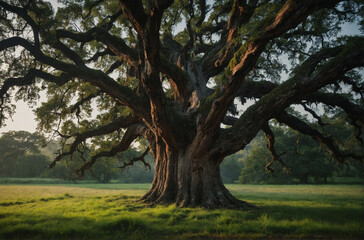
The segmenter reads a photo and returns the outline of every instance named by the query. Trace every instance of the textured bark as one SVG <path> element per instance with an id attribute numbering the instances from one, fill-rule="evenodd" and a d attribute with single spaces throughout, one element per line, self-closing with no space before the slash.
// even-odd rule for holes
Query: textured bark
<path id="1" fill-rule="evenodd" d="M 255 206 L 240 200 L 231 195 L 224 185 L 221 178 L 219 165 L 221 161 L 213 160 L 206 156 L 199 158 L 193 158 L 193 146 L 191 145 L 183 151 L 179 151 L 169 147 L 162 140 L 156 144 L 155 152 L 152 152 L 156 161 L 156 165 L 153 182 L 150 190 L 142 197 L 141 201 L 151 205 L 158 204 L 169 204 L 173 203 L 180 207 L 194 207 L 198 206 L 210 209 L 217 208 L 226 208 L 249 209 Z"/>

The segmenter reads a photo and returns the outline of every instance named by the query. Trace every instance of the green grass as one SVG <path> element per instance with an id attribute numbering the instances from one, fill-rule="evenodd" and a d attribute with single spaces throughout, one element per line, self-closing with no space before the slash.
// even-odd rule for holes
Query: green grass
<path id="1" fill-rule="evenodd" d="M 286 185 L 282 186 L 274 185 L 227 185 L 235 196 L 255 204 L 262 208 L 248 212 L 242 211 L 221 209 L 215 210 L 206 210 L 199 208 L 178 208 L 172 205 L 149 208 L 135 201 L 148 190 L 150 184 L 85 184 L 42 185 L 0 185 L 0 239 L 134 239 L 361 239 L 364 234 L 364 197 L 363 186 L 357 185 Z"/>

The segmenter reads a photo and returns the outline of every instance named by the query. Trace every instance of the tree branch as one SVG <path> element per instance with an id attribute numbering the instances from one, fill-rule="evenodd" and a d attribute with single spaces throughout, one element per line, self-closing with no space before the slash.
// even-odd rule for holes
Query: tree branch
<path id="1" fill-rule="evenodd" d="M 136 124 L 140 122 L 141 121 L 137 118 L 133 116 L 130 115 L 126 117 L 120 117 L 116 119 L 108 124 L 95 129 L 86 131 L 82 133 L 78 133 L 73 135 L 67 136 L 60 134 L 63 138 L 69 139 L 71 138 L 75 138 L 71 145 L 70 143 L 69 150 L 67 151 L 63 151 L 62 149 L 62 153 L 57 156 L 50 165 L 49 167 L 52 168 L 55 166 L 58 161 L 65 157 L 73 154 L 77 149 L 77 147 L 87 139 L 97 136 L 99 136 L 111 133 L 122 128 L 125 128 Z"/>
<path id="2" fill-rule="evenodd" d="M 324 123 L 321 118 L 320 115 L 319 117 L 317 113 L 316 115 L 316 112 L 310 108 L 305 104 L 304 103 L 300 105 L 303 106 L 304 110 L 312 115 L 317 121 L 320 126 L 323 127 L 326 125 L 329 125 L 325 123 Z"/>
<path id="3" fill-rule="evenodd" d="M 129 160 L 129 162 L 126 162 L 124 161 L 123 165 L 122 165 L 117 168 L 123 169 L 127 167 L 128 166 L 133 166 L 135 162 L 137 162 L 139 161 L 143 163 L 145 167 L 149 169 L 150 171 L 151 169 L 151 167 L 149 163 L 145 161 L 145 157 L 149 152 L 149 148 L 148 146 L 144 152 L 143 152 L 141 156 L 137 157 L 135 157 Z"/>
<path id="4" fill-rule="evenodd" d="M 70 76 L 66 74 L 59 76 L 58 77 L 53 75 L 34 68 L 33 68 L 28 71 L 28 72 L 24 77 L 18 78 L 12 78 L 6 79 L 1 87 L 0 92 L 0 97 L 2 98 L 6 94 L 8 90 L 12 87 L 19 86 L 17 87 L 32 85 L 34 82 L 35 78 L 40 78 L 46 80 L 46 81 L 55 83 L 60 86 L 64 84 L 70 80 Z"/>
<path id="5" fill-rule="evenodd" d="M 85 64 L 82 58 L 75 52 L 64 44 L 58 39 L 58 40 L 54 42 L 50 42 L 49 44 L 53 46 L 55 48 L 59 50 L 67 57 L 73 61 L 77 66 L 81 66 L 81 67 L 85 66 Z"/>
<path id="6" fill-rule="evenodd" d="M 39 27 L 34 21 L 28 14 L 26 9 L 10 5 L 8 3 L 1 1 L 0 2 L 0 6 L 4 8 L 6 10 L 12 12 L 21 17 L 31 26 L 34 35 L 35 47 L 38 48 L 39 48 L 40 44 L 39 37 Z"/>
<path id="7" fill-rule="evenodd" d="M 275 137 L 273 132 L 269 126 L 269 124 L 268 123 L 263 125 L 262 129 L 264 132 L 268 141 L 267 148 L 268 148 L 272 158 L 270 162 L 266 165 L 266 169 L 271 172 L 275 172 L 274 171 L 271 167 L 271 166 L 275 161 L 279 162 L 282 166 L 288 169 L 288 168 L 282 161 L 280 157 L 284 154 L 286 153 L 284 152 L 282 152 L 282 153 L 278 155 L 275 149 Z"/>
<path id="8" fill-rule="evenodd" d="M 285 112 L 283 112 L 276 116 L 277 121 L 285 124 L 293 129 L 310 136 L 319 142 L 325 145 L 333 158 L 337 160 L 339 163 L 343 163 L 348 158 L 352 158 L 364 162 L 364 155 L 362 156 L 353 153 L 341 151 L 332 138 L 323 135 L 318 131 L 316 129 L 312 128 L 307 124 L 303 121 Z"/>
<path id="9" fill-rule="evenodd" d="M 126 0 L 121 2 L 123 12 L 140 36 L 143 49 L 143 52 L 139 56 L 142 63 L 139 67 L 139 77 L 149 99 L 151 117 L 155 134 L 160 136 L 174 147 L 178 147 L 179 144 L 176 140 L 176 136 L 173 134 L 178 126 L 173 126 L 173 122 L 170 115 L 167 111 L 166 104 L 166 99 L 159 76 L 160 54 L 160 40 L 159 31 L 163 12 L 172 2 L 171 0 L 155 1 L 150 1 L 150 7 L 148 16 L 144 11 L 143 4 L 141 0 L 136 0 L 130 1 Z"/>
<path id="10" fill-rule="evenodd" d="M 108 151 L 102 151 L 97 153 L 91 157 L 90 161 L 87 162 L 80 167 L 76 172 L 78 176 L 83 177 L 84 175 L 85 170 L 87 170 L 91 169 L 93 165 L 99 158 L 104 157 L 110 157 L 114 156 L 119 153 L 127 150 L 135 139 L 139 136 L 141 136 L 146 130 L 146 129 L 145 125 L 141 124 L 134 124 L 129 127 L 125 133 L 120 143 L 113 147 Z"/>
<path id="11" fill-rule="evenodd" d="M 138 59 L 138 54 L 136 50 L 130 47 L 121 39 L 117 37 L 98 27 L 95 27 L 84 33 L 75 33 L 67 30 L 59 29 L 56 31 L 59 38 L 68 38 L 78 42 L 83 42 L 81 43 L 89 42 L 93 40 L 97 40 L 101 42 L 107 46 L 110 50 L 123 60 L 136 67 Z M 95 59 L 95 56 L 92 58 L 90 59 Z M 108 54 L 108 51 L 104 52 Z M 100 55 L 96 55 L 97 57 Z"/>
<path id="12" fill-rule="evenodd" d="M 245 1 L 238 1 L 234 1 L 227 26 L 227 34 L 223 36 L 223 37 L 207 55 L 205 55 L 201 61 L 202 68 L 204 73 L 208 79 L 220 73 L 226 67 L 236 51 L 240 45 L 239 41 L 233 41 L 234 37 L 236 37 L 239 28 L 248 23 L 254 12 L 254 11 L 257 6 L 257 0 L 253 0 Z"/>
<path id="13" fill-rule="evenodd" d="M 76 115 L 78 116 L 80 112 L 80 108 L 84 103 L 88 102 L 92 99 L 98 97 L 101 93 L 101 91 L 97 91 L 96 93 L 92 93 L 85 97 L 81 96 L 83 97 L 77 102 L 70 107 L 69 108 L 71 113 L 74 113 L 76 110 Z"/>
<path id="14" fill-rule="evenodd" d="M 96 52 L 92 57 L 86 60 L 87 63 L 90 63 L 98 60 L 99 58 L 107 55 L 116 56 L 116 54 L 115 53 L 110 50 L 112 49 L 106 48 L 105 50 L 100 52 L 101 51 Z"/>
<path id="15" fill-rule="evenodd" d="M 110 96 L 116 98 L 121 104 L 126 106 L 130 108 L 139 115 L 143 117 L 147 121 L 151 122 L 150 113 L 149 115 L 147 109 L 145 105 L 139 97 L 128 87 L 123 86 L 118 83 L 111 78 L 106 74 L 101 71 L 88 68 L 87 66 L 78 66 L 60 61 L 45 55 L 38 49 L 36 48 L 27 41 L 19 37 L 13 37 L 0 41 L 0 51 L 10 47 L 21 46 L 28 50 L 35 58 L 35 59 L 40 61 L 55 68 L 65 72 L 72 77 L 76 77 L 83 80 L 91 83 L 99 87 L 103 91 L 107 92 Z"/>
<path id="16" fill-rule="evenodd" d="M 55 83 L 60 86 L 64 84 L 70 80 L 72 78 L 67 74 L 62 74 L 59 76 L 55 76 L 51 74 L 42 71 L 34 68 L 33 68 L 28 71 L 28 72 L 24 77 L 18 78 L 12 78 L 6 79 L 0 89 L 0 126 L 1 124 L 5 118 L 4 113 L 4 111 L 9 109 L 8 107 L 4 105 L 6 103 L 6 99 L 8 96 L 8 92 L 10 88 L 15 87 L 28 86 L 34 84 L 36 78 L 40 78 L 46 80 L 47 82 L 51 82 Z"/>
<path id="17" fill-rule="evenodd" d="M 137 31 L 140 36 L 144 36 L 144 28 L 148 18 L 148 15 L 145 13 L 142 1 L 140 0 L 120 0 L 123 12 L 126 17 L 127 17 L 134 28 Z"/>
<path id="18" fill-rule="evenodd" d="M 0 52 L 8 48 L 19 46 L 23 47 L 31 53 L 35 59 L 59 70 L 66 72 L 77 71 L 77 67 L 75 65 L 63 62 L 53 58 L 45 55 L 40 49 L 34 46 L 28 41 L 20 37 L 11 37 L 0 41 Z"/>
<path id="19" fill-rule="evenodd" d="M 218 130 L 220 123 L 226 114 L 245 78 L 250 72 L 269 41 L 285 33 L 286 31 L 295 27 L 312 13 L 319 9 L 333 6 L 341 0 L 321 0 L 317 1 L 311 0 L 309 1 L 287 1 L 286 3 L 277 14 L 270 25 L 266 26 L 260 34 L 255 37 L 254 36 L 243 45 L 236 56 L 239 59 L 234 59 L 237 63 L 231 70 L 232 74 L 225 85 L 221 88 L 216 90 L 213 96 L 206 101 L 201 108 L 208 109 L 204 115 L 200 117 L 198 132 L 196 136 L 196 143 L 200 146 L 198 152 L 203 152 L 208 146 L 212 138 L 203 137 L 207 134 Z M 202 141 L 206 138 L 207 142 Z M 266 107 L 271 104 L 265 104 Z"/>
<path id="20" fill-rule="evenodd" d="M 291 104 L 299 102 L 311 93 L 335 81 L 346 72 L 357 67 L 364 66 L 364 46 L 363 41 L 355 38 L 338 52 L 335 51 L 336 56 L 334 57 L 323 66 L 317 70 L 311 76 L 307 76 L 307 64 L 310 64 L 312 59 L 307 60 L 296 73 L 296 75 L 279 86 L 272 91 L 261 98 L 258 102 L 247 109 L 238 120 L 234 126 L 222 132 L 221 138 L 217 138 L 213 147 L 209 147 L 217 152 L 225 154 L 235 152 L 239 150 L 251 141 L 260 129 L 262 125 L 278 113 L 282 111 Z"/>
<path id="21" fill-rule="evenodd" d="M 345 111 L 349 115 L 347 116 L 354 120 L 358 120 L 364 123 L 364 110 L 362 107 L 351 102 L 342 94 L 320 92 L 316 91 L 316 92 L 309 93 L 301 99 L 305 100 L 310 103 L 322 103 L 328 106 L 338 107 Z M 260 98 L 274 90 L 274 89 L 280 85 L 267 81 L 258 81 L 260 82 L 252 81 L 245 81 L 241 88 L 240 88 L 238 92 L 238 96 L 243 99 L 248 98 Z M 294 103 L 300 104 L 302 100 L 299 100 Z M 337 78 L 338 81 L 341 78 Z"/>

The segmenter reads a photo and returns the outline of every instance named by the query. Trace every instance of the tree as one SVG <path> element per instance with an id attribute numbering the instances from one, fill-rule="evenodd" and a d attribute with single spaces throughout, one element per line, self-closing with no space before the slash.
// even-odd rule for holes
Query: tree
<path id="1" fill-rule="evenodd" d="M 155 165 L 150 154 L 147 154 L 144 158 L 144 163 L 139 161 L 128 161 L 130 162 L 121 166 L 119 164 L 119 168 L 121 168 L 121 173 L 119 177 L 119 181 L 126 183 L 151 183 L 153 179 L 153 171 L 155 167 Z M 140 152 L 134 149 L 130 149 L 124 152 L 123 153 L 123 158 L 126 159 L 135 159 L 139 158 L 140 154 Z"/>
<path id="2" fill-rule="evenodd" d="M 237 153 L 230 156 L 226 157 L 220 166 L 221 177 L 223 182 L 226 183 L 234 183 L 239 177 L 239 175 L 243 167 L 242 160 L 241 162 L 242 155 L 241 153 Z"/>
<path id="3" fill-rule="evenodd" d="M 249 145 L 251 146 L 251 150 L 244 150 L 244 154 L 242 160 L 244 164 L 244 168 L 242 169 L 239 177 L 239 181 L 244 184 L 248 183 L 259 184 L 267 183 L 272 184 L 286 184 L 291 182 L 292 176 L 288 174 L 286 166 L 282 166 L 278 161 L 276 161 L 270 165 L 270 171 L 265 167 L 271 162 L 271 158 L 268 150 L 266 147 L 266 140 L 262 138 L 263 133 L 259 132 L 257 136 Z M 276 145 L 279 146 L 279 150 L 282 150 L 280 143 L 280 136 L 277 136 L 277 140 Z"/>
<path id="4" fill-rule="evenodd" d="M 24 131 L 10 131 L 2 134 L 0 138 L 0 177 L 39 177 L 42 171 L 46 169 L 47 165 L 49 165 L 49 160 L 44 156 L 40 154 L 39 150 L 40 136 L 35 133 L 31 133 Z"/>
<path id="5" fill-rule="evenodd" d="M 362 20 L 363 4 L 361 0 L 286 0 L 197 1 L 189 0 L 127 0 L 115 1 L 92 0 L 77 1 L 61 0 L 62 6 L 54 13 L 51 4 L 41 0 L 0 0 L 1 20 L 0 45 L 2 70 L 1 75 L 1 119 L 14 111 L 11 101 L 13 95 L 33 103 L 42 89 L 47 89 L 48 100 L 37 109 L 39 128 L 46 132 L 52 131 L 64 139 L 65 150 L 57 156 L 51 166 L 78 151 L 87 151 L 86 142 L 92 142 L 97 149 L 77 172 L 81 176 L 101 157 L 117 156 L 124 151 L 137 139 L 144 138 L 149 144 L 148 148 L 156 162 L 153 184 L 141 201 L 152 204 L 175 203 L 179 206 L 230 207 L 248 208 L 252 206 L 233 197 L 222 183 L 219 167 L 224 158 L 242 149 L 263 129 L 270 140 L 269 148 L 275 159 L 274 136 L 266 123 L 272 118 L 321 142 L 340 163 L 351 157 L 363 161 L 363 157 L 338 148 L 333 138 L 326 135 L 316 127 L 290 113 L 285 109 L 294 104 L 302 105 L 319 119 L 312 104 L 319 103 L 341 109 L 347 113 L 347 120 L 358 129 L 357 140 L 361 140 L 364 111 L 362 105 L 363 81 L 357 70 L 364 65 L 364 42 L 362 36 L 338 36 L 343 23 L 356 24 Z M 252 98 L 256 102 L 245 110 L 236 106 L 234 100 L 245 101 Z M 288 79 L 282 78 L 284 71 L 289 71 Z M 143 156 L 131 160 L 144 160 Z"/>
<path id="6" fill-rule="evenodd" d="M 40 177 L 41 177 L 43 173 L 47 170 L 47 166 L 49 165 L 49 158 L 41 154 L 30 154 L 32 155 L 27 155 L 22 158 L 18 163 L 16 168 L 15 169 L 13 177 L 29 178 Z"/>
<path id="7" fill-rule="evenodd" d="M 289 170 L 290 175 L 295 178 L 299 179 L 299 182 L 307 184 L 309 181 L 309 177 L 313 177 L 316 182 L 327 182 L 327 178 L 332 176 L 333 172 L 335 168 L 335 164 L 331 160 L 329 155 L 327 152 L 320 150 L 320 146 L 317 142 L 311 141 L 313 140 L 306 136 L 300 136 L 300 134 L 295 131 L 287 130 L 285 133 L 281 134 L 280 139 L 277 138 L 277 142 L 280 141 L 281 145 L 280 149 L 286 153 L 282 158 L 286 165 Z"/>
<path id="8" fill-rule="evenodd" d="M 244 167 L 239 178 L 241 183 L 267 183 L 280 184 L 293 182 L 293 179 L 298 179 L 300 183 L 308 183 L 309 178 L 314 178 L 316 183 L 322 182 L 326 182 L 328 177 L 332 176 L 335 169 L 335 163 L 331 161 L 329 154 L 325 151 L 321 150 L 319 144 L 308 137 L 304 135 L 302 136 L 296 131 L 291 130 L 284 127 L 276 126 L 271 126 L 275 136 L 275 145 L 280 152 L 280 160 L 285 164 L 282 164 L 278 161 L 272 163 L 269 152 L 264 146 L 266 145 L 266 141 L 257 139 L 252 142 L 253 143 L 252 150 L 244 154 Z"/>

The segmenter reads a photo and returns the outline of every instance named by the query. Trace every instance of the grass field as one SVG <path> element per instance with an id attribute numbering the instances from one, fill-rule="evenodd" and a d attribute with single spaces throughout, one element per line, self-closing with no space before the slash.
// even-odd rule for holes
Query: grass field
<path id="1" fill-rule="evenodd" d="M 287 185 L 283 186 L 273 185 L 228 185 L 228 189 L 236 196 L 262 208 L 248 212 L 222 209 L 216 210 L 193 209 L 189 208 L 179 209 L 172 205 L 149 208 L 135 201 L 149 188 L 150 184 L 64 184 L 60 185 L 0 185 L 0 239 L 102 239 L 244 239 L 363 239 L 364 233 L 364 198 L 363 185 Z"/>

